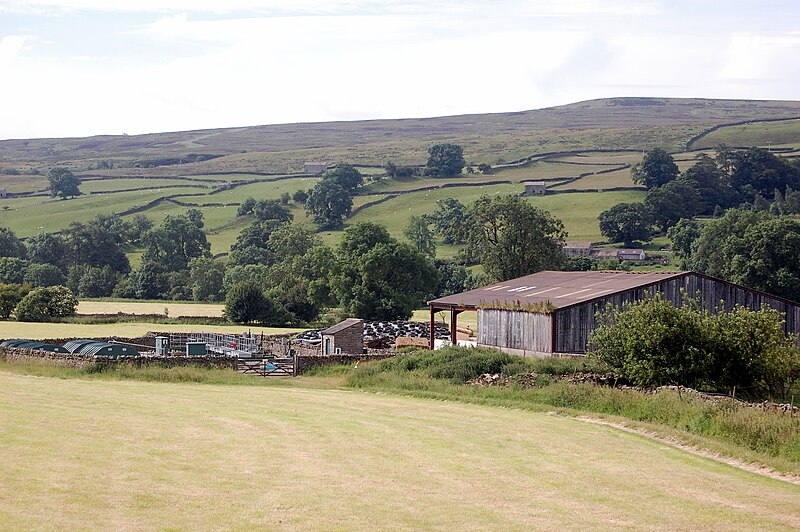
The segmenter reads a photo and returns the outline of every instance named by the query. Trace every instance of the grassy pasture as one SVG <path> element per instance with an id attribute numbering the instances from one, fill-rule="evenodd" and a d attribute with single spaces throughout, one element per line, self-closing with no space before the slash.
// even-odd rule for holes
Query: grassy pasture
<path id="1" fill-rule="evenodd" d="M 166 308 L 170 317 L 187 316 L 192 317 L 218 317 L 223 315 L 224 304 L 198 303 L 158 302 L 120 301 L 83 300 L 78 303 L 77 314 L 113 314 L 119 312 L 138 315 L 147 314 L 162 314 Z"/>
<path id="2" fill-rule="evenodd" d="M 638 185 L 632 181 L 630 168 L 626 168 L 617 171 L 594 175 L 586 176 L 575 181 L 548 185 L 548 187 L 556 190 L 561 189 L 575 189 L 579 190 L 594 189 L 604 189 L 614 187 L 635 187 Z M 645 190 L 643 186 L 641 190 Z"/>
<path id="3" fill-rule="evenodd" d="M 98 214 L 118 212 L 147 203 L 165 195 L 163 191 L 137 191 L 114 194 L 87 195 L 67 200 L 40 197 L 0 200 L 0 226 L 12 228 L 19 237 L 31 236 L 43 231 L 57 231 L 68 227 L 71 222 L 86 222 Z M 10 206 L 9 210 L 2 209 L 6 205 Z"/>
<path id="4" fill-rule="evenodd" d="M 384 179 L 378 182 L 371 183 L 358 191 L 364 194 L 391 193 L 392 192 L 412 190 L 427 187 L 439 187 L 443 185 L 462 184 L 471 184 L 482 183 L 506 179 L 497 175 L 467 174 L 462 174 L 458 176 L 449 178 L 417 177 L 396 180 Z M 354 206 L 355 202 L 359 196 L 354 197 Z"/>
<path id="5" fill-rule="evenodd" d="M 588 165 L 564 164 L 545 161 L 540 161 L 524 167 L 502 169 L 498 169 L 494 175 L 498 179 L 505 179 L 517 182 L 532 180 L 563 178 L 573 178 L 585 173 L 607 170 L 610 166 L 600 165 Z"/>
<path id="6" fill-rule="evenodd" d="M 435 208 L 435 201 L 453 196 L 467 205 L 483 195 L 506 194 L 517 194 L 522 192 L 522 184 L 514 185 L 498 185 L 451 189 L 443 189 L 405 194 L 359 212 L 348 221 L 348 225 L 361 221 L 373 221 L 377 220 L 386 225 L 393 236 L 400 237 L 409 217 L 429 213 Z M 527 198 L 531 203 L 550 212 L 556 217 L 564 221 L 570 239 L 591 241 L 602 240 L 596 216 L 616 203 L 642 201 L 644 197 L 644 191 L 623 191 L 618 192 L 560 194 Z"/>
<path id="7" fill-rule="evenodd" d="M 0 519 L 8 529 L 252 529 L 559 529 L 563 528 L 738 529 L 786 529 L 800 526 L 800 487 L 761 477 L 616 429 L 534 412 L 346 391 L 262 386 L 256 387 L 41 378 L 1 372 L 0 452 L 15 459 L 0 461 Z"/>
<path id="8" fill-rule="evenodd" d="M 800 143 L 800 120 L 790 120 L 788 121 L 753 123 L 749 124 L 723 127 L 712 132 L 697 141 L 693 147 L 698 148 L 713 148 L 721 144 L 725 144 L 729 146 L 758 146 L 765 147 L 770 145 L 774 146 L 788 144 Z"/>
<path id="9" fill-rule="evenodd" d="M 643 156 L 643 151 L 629 151 L 617 153 L 589 153 L 560 157 L 554 160 L 573 163 L 580 163 L 583 165 L 589 163 L 608 165 L 614 165 L 633 164 L 641 161 Z"/>
<path id="10" fill-rule="evenodd" d="M 82 182 L 80 188 L 83 193 L 96 192 L 105 192 L 145 187 L 155 189 L 159 187 L 180 185 L 180 188 L 170 188 L 164 190 L 164 194 L 191 192 L 199 188 L 206 188 L 211 185 L 205 182 L 163 178 L 154 178 L 132 179 L 121 178 L 119 179 L 91 180 Z"/>
<path id="11" fill-rule="evenodd" d="M 234 188 L 210 195 L 202 195 L 180 198 L 188 202 L 201 203 L 213 202 L 226 203 L 241 202 L 249 197 L 253 197 L 257 199 L 279 199 L 282 193 L 287 192 L 291 194 L 299 190 L 305 190 L 313 188 L 318 179 L 316 178 L 295 178 L 271 182 L 262 182 L 238 186 Z"/>
<path id="12" fill-rule="evenodd" d="M 0 321 L 0 338 L 8 339 L 13 338 L 38 339 L 67 338 L 89 338 L 110 337 L 114 336 L 130 338 L 143 336 L 150 332 L 214 332 L 236 334 L 249 330 L 254 334 L 280 334 L 290 332 L 296 332 L 303 329 L 291 329 L 256 327 L 249 327 L 241 325 L 211 325 L 167 324 L 132 322 L 105 324 L 39 323 L 31 323 L 11 321 Z M 168 304 L 160 304 L 161 311 Z"/>
<path id="13" fill-rule="evenodd" d="M 45 175 L 12 175 L 0 174 L 0 186 L 6 188 L 8 192 L 14 193 L 29 192 L 48 188 L 49 183 Z"/>

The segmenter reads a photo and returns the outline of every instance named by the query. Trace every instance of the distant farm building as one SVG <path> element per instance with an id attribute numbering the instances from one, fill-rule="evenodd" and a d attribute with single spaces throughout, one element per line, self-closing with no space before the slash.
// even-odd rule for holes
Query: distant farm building
<path id="1" fill-rule="evenodd" d="M 595 248 L 591 242 L 565 242 L 563 248 L 564 254 L 569 258 L 575 258 L 584 257 L 597 260 L 614 259 L 632 261 L 642 261 L 647 258 L 644 250 L 640 249 L 597 248 Z"/>
<path id="2" fill-rule="evenodd" d="M 547 188 L 545 182 L 541 181 L 531 181 L 527 182 L 524 182 L 525 189 L 524 194 L 525 196 L 536 195 L 542 195 L 546 194 L 546 190 Z"/>
<path id="3" fill-rule="evenodd" d="M 364 323 L 363 319 L 349 318 L 339 323 L 321 331 L 322 339 L 322 351 L 323 355 L 347 354 L 362 354 L 364 351 Z"/>
<path id="4" fill-rule="evenodd" d="M 525 356 L 549 356 L 557 354 L 582 354 L 586 352 L 589 333 L 596 327 L 596 313 L 610 304 L 619 307 L 625 302 L 639 301 L 650 295 L 661 293 L 666 301 L 678 306 L 683 302 L 684 294 L 697 298 L 702 307 L 710 312 L 731 311 L 737 304 L 756 311 L 766 305 L 782 314 L 788 334 L 800 332 L 800 304 L 755 290 L 693 272 L 635 272 L 608 271 L 574 272 L 546 271 L 429 301 L 432 321 L 435 311 L 450 310 L 452 339 L 456 340 L 457 314 L 464 311 L 477 311 L 477 344 Z"/>
<path id="5" fill-rule="evenodd" d="M 322 163 L 310 162 L 304 162 L 304 173 L 312 175 L 320 175 L 324 173 L 327 169 L 327 165 Z"/>
<path id="6" fill-rule="evenodd" d="M 0 187 L 0 198 L 7 198 L 8 196 L 8 194 L 5 188 L 4 187 Z"/>
<path id="7" fill-rule="evenodd" d="M 214 185 L 214 189 L 217 191 L 221 191 L 226 190 L 231 188 L 231 183 L 227 182 L 219 182 Z"/>
<path id="8" fill-rule="evenodd" d="M 591 250 L 589 257 L 596 260 L 613 259 L 633 261 L 641 261 L 646 259 L 646 253 L 641 249 L 628 249 L 606 248 L 596 248 Z"/>
<path id="9" fill-rule="evenodd" d="M 589 257 L 593 247 L 592 242 L 564 242 L 563 251 L 566 256 L 570 258 Z"/>

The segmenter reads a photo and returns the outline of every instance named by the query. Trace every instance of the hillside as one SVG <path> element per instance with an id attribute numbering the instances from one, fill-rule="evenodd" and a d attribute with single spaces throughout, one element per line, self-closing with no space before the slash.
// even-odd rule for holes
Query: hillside
<path id="1" fill-rule="evenodd" d="M 208 236 L 215 254 L 226 253 L 248 219 L 236 220 L 236 208 L 247 197 L 278 199 L 281 194 L 312 188 L 318 178 L 302 174 L 303 161 L 318 161 L 331 164 L 340 160 L 361 166 L 366 175 L 378 178 L 387 159 L 399 164 L 424 164 L 430 144 L 442 141 L 461 143 L 469 164 L 485 162 L 494 166 L 493 175 L 467 174 L 448 179 L 416 178 L 404 180 L 376 179 L 358 191 L 351 221 L 380 219 L 399 237 L 409 215 L 429 212 L 437 199 L 454 196 L 468 202 L 484 194 L 522 192 L 524 180 L 547 181 L 550 195 L 530 199 L 564 220 L 570 240 L 602 240 L 596 221 L 598 213 L 621 201 L 641 201 L 645 192 L 630 181 L 630 166 L 640 160 L 644 149 L 660 146 L 673 151 L 682 170 L 692 165 L 697 153 L 686 149 L 709 149 L 721 143 L 743 146 L 758 145 L 782 149 L 783 156 L 794 156 L 800 144 L 800 102 L 641 98 L 613 98 L 524 112 L 414 119 L 274 125 L 129 136 L 124 135 L 66 139 L 0 140 L 0 187 L 5 187 L 13 197 L 0 200 L 0 226 L 10 227 L 21 237 L 66 228 L 72 221 L 86 221 L 100 213 L 114 212 L 124 216 L 140 212 L 158 222 L 167 213 L 181 213 L 191 206 L 203 210 Z M 83 180 L 80 197 L 66 201 L 51 199 L 47 193 L 46 170 L 55 165 L 70 167 Z M 297 222 L 307 222 L 301 205 L 291 204 Z M 339 240 L 337 231 L 322 234 L 327 242 Z M 226 190 L 216 189 L 221 181 L 230 184 Z M 454 250 L 442 249 L 445 256 Z"/>
<path id="2" fill-rule="evenodd" d="M 225 169 L 232 171 L 246 164 L 262 166 L 262 171 L 284 172 L 301 170 L 305 155 L 334 162 L 346 154 L 350 163 L 381 164 L 388 158 L 411 159 L 417 153 L 424 153 L 424 145 L 443 139 L 462 142 L 472 162 L 496 162 L 490 159 L 510 160 L 537 152 L 567 149 L 641 149 L 667 145 L 674 150 L 681 149 L 691 137 L 704 129 L 721 123 L 793 117 L 800 116 L 800 102 L 650 98 L 611 98 L 521 112 L 414 119 L 288 124 L 138 135 L 107 135 L 84 138 L 9 140 L 0 141 L 0 165 L 47 165 L 59 164 L 84 168 L 94 161 L 111 160 L 124 167 L 170 158 L 186 159 L 198 154 L 225 158 L 187 165 L 186 173 Z M 406 142 L 411 150 L 397 150 Z M 258 157 L 240 157 L 257 153 Z"/>

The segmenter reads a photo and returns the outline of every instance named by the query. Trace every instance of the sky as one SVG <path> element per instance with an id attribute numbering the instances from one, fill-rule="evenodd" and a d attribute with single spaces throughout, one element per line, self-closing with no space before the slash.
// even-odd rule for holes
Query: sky
<path id="1" fill-rule="evenodd" d="M 800 0 L 783 0 L 143 0 L 0 0 L 0 139 L 128 134 L 282 123 L 416 117 L 529 110 L 598 98 L 626 96 L 692 97 L 750 99 L 800 99 Z"/>

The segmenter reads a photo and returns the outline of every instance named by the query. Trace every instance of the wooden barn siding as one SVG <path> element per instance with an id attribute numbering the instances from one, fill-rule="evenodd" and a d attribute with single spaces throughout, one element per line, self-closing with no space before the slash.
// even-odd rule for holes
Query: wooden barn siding
<path id="1" fill-rule="evenodd" d="M 682 290 L 694 298 L 699 290 L 702 307 L 711 312 L 717 310 L 721 300 L 725 303 L 724 311 L 729 311 L 737 304 L 755 310 L 767 305 L 781 313 L 785 320 L 784 330 L 790 333 L 800 332 L 800 308 L 762 294 L 698 275 L 689 274 L 682 277 L 669 280 L 644 288 L 633 289 L 590 302 L 559 310 L 554 313 L 556 324 L 556 352 L 567 353 L 585 353 L 589 332 L 595 327 L 595 313 L 610 303 L 619 307 L 625 302 L 633 302 L 658 292 L 662 293 L 665 299 L 676 305 L 682 304 L 683 298 Z"/>
<path id="2" fill-rule="evenodd" d="M 552 323 L 550 314 L 544 314 L 496 309 L 479 309 L 477 313 L 478 327 L 478 344 L 502 347 L 546 353 L 552 351 L 551 334 Z"/>

